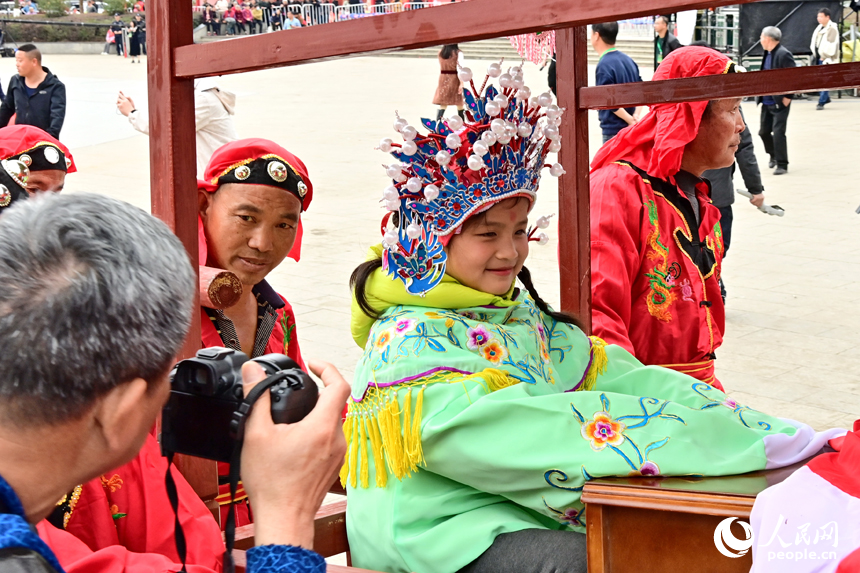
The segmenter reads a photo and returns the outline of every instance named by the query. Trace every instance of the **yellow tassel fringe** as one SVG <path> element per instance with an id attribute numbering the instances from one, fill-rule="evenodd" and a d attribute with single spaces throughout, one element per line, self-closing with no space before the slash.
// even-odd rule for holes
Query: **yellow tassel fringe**
<path id="1" fill-rule="evenodd" d="M 594 389 L 598 376 L 605 372 L 608 362 L 605 348 L 606 342 L 595 336 L 590 337 L 592 343 L 591 354 L 591 363 L 587 374 L 580 390 L 590 391 Z"/>
<path id="2" fill-rule="evenodd" d="M 347 441 L 347 450 L 340 476 L 341 485 L 369 487 L 370 456 L 373 460 L 376 487 L 386 487 L 389 473 L 398 479 L 409 476 L 425 463 L 421 435 L 422 416 L 424 392 L 428 383 L 457 383 L 472 382 L 480 384 L 489 393 L 511 386 L 520 382 L 502 370 L 489 368 L 480 372 L 466 376 L 456 373 L 444 372 L 410 383 L 404 397 L 402 411 L 397 395 L 397 387 L 381 390 L 373 388 L 362 403 L 350 402 L 349 412 L 342 427 Z M 415 402 L 413 406 L 413 389 L 417 389 Z"/>

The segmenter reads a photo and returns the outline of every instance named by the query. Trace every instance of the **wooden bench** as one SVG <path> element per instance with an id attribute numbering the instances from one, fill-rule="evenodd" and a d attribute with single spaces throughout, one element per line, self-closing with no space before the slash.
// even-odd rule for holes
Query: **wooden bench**
<path id="1" fill-rule="evenodd" d="M 810 460 L 805 461 L 784 468 L 760 471 L 734 476 L 699 478 L 695 477 L 617 478 L 596 479 L 587 483 L 583 489 L 582 500 L 586 504 L 588 567 L 589 573 L 641 573 L 644 567 L 651 571 L 694 571 L 698 573 L 748 573 L 752 565 L 752 551 L 736 558 L 725 557 L 715 546 L 714 533 L 718 524 L 729 516 L 748 521 L 756 496 L 766 488 L 781 482 Z M 736 521 L 731 528 L 735 538 L 744 539 L 746 535 Z"/>

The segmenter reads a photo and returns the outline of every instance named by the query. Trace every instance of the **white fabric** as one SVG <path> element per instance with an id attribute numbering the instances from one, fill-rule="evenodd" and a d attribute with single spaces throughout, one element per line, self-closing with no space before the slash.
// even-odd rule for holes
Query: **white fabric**
<path id="1" fill-rule="evenodd" d="M 846 434 L 848 430 L 836 428 L 816 433 L 810 426 L 794 420 L 780 418 L 781 420 L 796 427 L 799 430 L 792 435 L 782 433 L 765 435 L 763 439 L 767 461 L 766 468 L 770 469 L 784 467 L 805 460 L 819 451 L 829 440 Z"/>
<path id="2" fill-rule="evenodd" d="M 208 89 L 204 91 L 195 90 L 196 157 L 197 167 L 197 177 L 202 178 L 207 164 L 214 151 L 223 145 L 239 138 L 233 123 L 232 116 L 235 112 L 236 99 L 234 94 L 225 90 L 213 89 Z M 149 134 L 149 123 L 147 115 L 138 110 L 131 113 L 128 118 L 132 126 L 137 130 L 145 134 Z"/>
<path id="3" fill-rule="evenodd" d="M 750 523 L 753 529 L 753 566 L 750 573 L 833 573 L 842 559 L 860 546 L 860 500 L 840 490 L 804 466 L 783 482 L 767 489 L 758 495 L 751 514 Z"/>
<path id="4" fill-rule="evenodd" d="M 831 64 L 838 63 L 839 43 L 839 33 L 836 24 L 831 20 L 826 26 L 818 25 L 813 33 L 810 48 L 812 52 L 817 54 L 824 64 Z"/>

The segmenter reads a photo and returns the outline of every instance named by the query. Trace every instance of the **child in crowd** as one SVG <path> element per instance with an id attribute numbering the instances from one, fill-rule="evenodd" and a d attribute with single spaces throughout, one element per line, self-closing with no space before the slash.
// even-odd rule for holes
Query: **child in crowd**
<path id="1" fill-rule="evenodd" d="M 531 241 L 547 242 L 537 229 L 549 226 L 544 216 L 530 229 L 528 222 L 544 167 L 557 177 L 564 172 L 560 164 L 547 165 L 547 155 L 560 149 L 559 126 L 562 114 L 549 93 L 531 97 L 518 66 L 503 74 L 496 63 L 488 71 L 501 85 L 501 93 L 491 85 L 481 95 L 465 89 L 466 121 L 455 116 L 444 122 L 422 120 L 429 133 L 425 137 L 399 117 L 395 123 L 405 142 L 381 141 L 380 148 L 398 159 L 386 169 L 393 182 L 383 193 L 383 203 L 389 212 L 382 221 L 382 240 L 353 274 L 352 337 L 365 351 L 357 366 L 344 429 L 349 445 L 341 479 L 348 489 L 347 527 L 355 566 L 394 573 L 586 571 L 584 508 L 580 497 L 585 481 L 602 476 L 727 475 L 787 465 L 808 457 L 843 430 L 816 433 L 808 426 L 767 415 L 737 403 L 706 383 L 668 369 L 640 364 L 629 352 L 585 334 L 579 319 L 554 311 L 539 297 L 525 264 Z"/>

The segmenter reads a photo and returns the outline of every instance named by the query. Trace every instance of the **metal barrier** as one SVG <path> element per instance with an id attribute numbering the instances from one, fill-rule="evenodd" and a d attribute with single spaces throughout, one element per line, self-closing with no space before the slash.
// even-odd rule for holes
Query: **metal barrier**
<path id="1" fill-rule="evenodd" d="M 337 5 L 333 3 L 311 4 L 301 4 L 301 20 L 305 26 L 319 25 L 333 22 L 371 16 L 425 8 L 436 5 L 436 2 L 411 2 L 407 0 L 403 2 L 380 3 L 372 4 L 365 3 Z M 263 31 L 274 31 L 282 29 L 288 10 L 296 6 L 295 5 L 264 8 L 262 11 Z M 207 6 L 196 6 L 192 9 L 199 12 Z"/>

